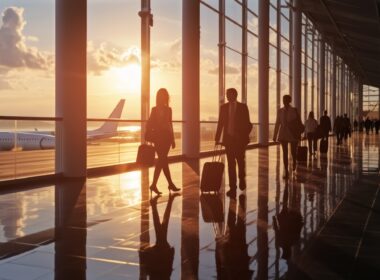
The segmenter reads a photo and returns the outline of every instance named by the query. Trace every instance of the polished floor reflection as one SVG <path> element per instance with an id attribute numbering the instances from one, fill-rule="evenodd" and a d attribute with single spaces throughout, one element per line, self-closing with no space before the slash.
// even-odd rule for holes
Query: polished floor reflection
<path id="1" fill-rule="evenodd" d="M 376 279 L 379 271 L 380 232 L 379 177 L 380 156 L 379 137 L 372 135 L 355 135 L 343 145 L 335 146 L 331 137 L 329 153 L 300 165 L 288 181 L 282 179 L 283 171 L 280 146 L 274 146 L 247 151 L 247 190 L 238 192 L 236 198 L 229 198 L 224 194 L 228 187 L 224 185 L 219 195 L 199 194 L 200 175 L 203 164 L 210 159 L 177 163 L 170 165 L 175 184 L 183 189 L 179 195 L 169 194 L 163 177 L 157 186 L 164 192 L 163 196 L 150 198 L 149 183 L 153 175 L 153 168 L 79 181 L 72 181 L 41 188 L 0 194 L 0 279 L 218 279 Z"/>

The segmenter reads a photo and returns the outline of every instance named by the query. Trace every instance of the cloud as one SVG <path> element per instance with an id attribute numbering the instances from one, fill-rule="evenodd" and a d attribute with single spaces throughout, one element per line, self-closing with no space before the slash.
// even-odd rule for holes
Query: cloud
<path id="1" fill-rule="evenodd" d="M 35 41 L 38 38 L 32 37 L 26 37 L 23 32 L 26 22 L 23 16 L 24 8 L 10 7 L 4 10 L 2 14 L 2 22 L 0 26 L 0 66 L 5 66 L 9 69 L 18 68 L 26 68 L 46 70 L 52 66 L 53 60 L 51 55 L 40 51 L 34 47 L 27 46 L 26 41 L 31 39 Z"/>
<path id="2" fill-rule="evenodd" d="M 116 67 L 121 67 L 125 66 L 129 64 L 140 64 L 140 50 L 136 47 L 130 47 L 126 52 L 120 48 L 115 47 L 105 42 L 100 43 L 97 47 L 92 41 L 89 40 L 87 50 L 87 58 L 88 72 L 96 75 L 100 75 L 111 68 Z"/>
<path id="3" fill-rule="evenodd" d="M 238 69 L 238 67 L 232 65 L 226 64 L 225 69 L 226 74 L 237 74 L 241 73 L 241 69 Z M 219 67 L 214 67 L 208 71 L 209 74 L 213 74 L 217 75 L 219 72 Z"/>
<path id="4" fill-rule="evenodd" d="M 0 78 L 0 90 L 5 90 L 10 89 L 12 88 L 10 84 L 6 81 Z"/>

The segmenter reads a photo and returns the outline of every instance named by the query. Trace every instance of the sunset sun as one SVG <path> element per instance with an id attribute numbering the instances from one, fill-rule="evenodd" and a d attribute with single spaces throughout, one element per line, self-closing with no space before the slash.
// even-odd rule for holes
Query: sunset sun
<path id="1" fill-rule="evenodd" d="M 133 92 L 137 91 L 140 87 L 141 81 L 141 67 L 139 64 L 135 63 L 131 63 L 123 67 L 115 68 L 111 69 L 111 74 L 113 77 L 114 84 L 116 89 L 123 92 Z"/>

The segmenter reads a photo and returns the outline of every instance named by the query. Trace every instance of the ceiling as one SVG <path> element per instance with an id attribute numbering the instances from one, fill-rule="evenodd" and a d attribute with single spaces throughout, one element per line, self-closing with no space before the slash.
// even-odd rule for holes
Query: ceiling
<path id="1" fill-rule="evenodd" d="M 314 24 L 325 40 L 345 62 L 358 75 L 363 78 L 363 83 L 378 87 L 380 86 L 380 0 L 302 0 L 302 10 Z"/>

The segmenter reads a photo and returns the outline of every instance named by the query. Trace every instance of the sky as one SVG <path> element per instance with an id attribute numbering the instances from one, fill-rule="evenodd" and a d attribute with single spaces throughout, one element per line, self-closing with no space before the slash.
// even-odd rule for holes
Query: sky
<path id="1" fill-rule="evenodd" d="M 0 115 L 27 116 L 55 116 L 54 58 L 55 46 L 54 40 L 55 36 L 54 24 L 55 16 L 54 0 L 0 0 Z M 123 118 L 130 119 L 140 119 L 140 19 L 138 15 L 140 8 L 140 0 L 88 0 L 87 100 L 88 106 L 87 111 L 88 117 L 106 118 L 120 99 L 125 97 L 126 103 Z M 155 92 L 162 87 L 166 87 L 170 93 L 174 119 L 181 120 L 182 104 L 181 94 L 182 88 L 181 51 L 182 47 L 181 0 L 151 0 L 154 23 L 151 31 L 151 106 L 154 106 Z M 201 97 L 201 120 L 215 120 L 218 113 L 218 17 L 216 13 L 202 6 L 201 11 Z M 253 58 L 248 60 L 248 105 L 251 111 L 251 122 L 257 122 L 257 50 L 258 40 L 252 35 L 248 38 L 249 56 Z M 230 50 L 226 50 L 226 87 L 236 87 L 240 93 L 241 87 L 241 56 Z M 232 24 L 227 22 L 227 45 L 241 52 L 241 30 Z M 236 12 L 238 7 L 233 1 L 227 1 L 227 15 L 237 21 L 241 21 L 240 13 Z M 270 105 L 275 106 L 275 73 L 270 75 Z M 257 18 L 249 17 L 249 25 L 253 30 L 257 30 Z M 251 8 L 255 10 L 257 1 L 249 1 Z M 217 0 L 206 0 L 212 5 L 216 6 Z M 286 83 L 281 87 L 286 88 Z"/>

